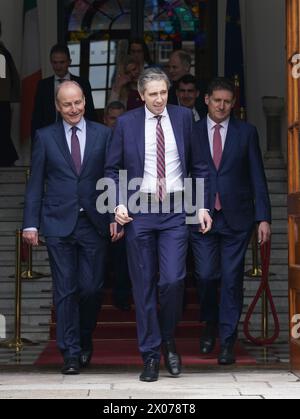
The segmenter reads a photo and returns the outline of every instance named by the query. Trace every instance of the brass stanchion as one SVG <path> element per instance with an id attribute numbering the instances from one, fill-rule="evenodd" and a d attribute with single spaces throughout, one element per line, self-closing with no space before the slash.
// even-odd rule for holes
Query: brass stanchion
<path id="1" fill-rule="evenodd" d="M 252 269 L 251 269 L 245 273 L 246 276 L 252 278 L 257 278 L 262 277 L 262 271 L 258 258 L 258 236 L 256 228 L 255 230 L 252 239 Z"/>
<path id="2" fill-rule="evenodd" d="M 45 274 L 33 271 L 32 251 L 32 246 L 27 244 L 28 252 L 27 269 L 21 273 L 21 278 L 27 280 L 39 279 L 41 278 L 48 277 L 52 276 L 49 274 Z M 28 182 L 30 177 L 31 171 L 29 167 L 27 170 L 26 168 L 26 185 Z"/>
<path id="3" fill-rule="evenodd" d="M 28 280 L 39 279 L 45 277 L 50 277 L 50 274 L 46 274 L 33 271 L 32 252 L 32 246 L 30 245 L 28 245 L 28 254 L 27 269 L 21 273 L 21 278 L 24 279 Z"/>
<path id="4" fill-rule="evenodd" d="M 0 343 L 0 347 L 3 348 L 15 349 L 17 353 L 22 350 L 24 346 L 33 346 L 38 344 L 26 339 L 21 339 L 21 311 L 22 293 L 21 270 L 21 256 L 22 234 L 22 230 L 16 230 L 16 260 L 15 283 L 15 336 L 10 340 L 5 341 Z"/>

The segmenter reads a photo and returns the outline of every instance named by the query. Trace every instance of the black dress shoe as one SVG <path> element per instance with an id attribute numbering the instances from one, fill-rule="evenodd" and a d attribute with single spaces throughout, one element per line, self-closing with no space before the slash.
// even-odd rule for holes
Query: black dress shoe
<path id="1" fill-rule="evenodd" d="M 88 366 L 90 363 L 92 357 L 93 351 L 92 349 L 88 350 L 82 350 L 81 354 L 80 355 L 79 360 L 80 366 L 84 368 Z"/>
<path id="2" fill-rule="evenodd" d="M 171 375 L 176 377 L 180 375 L 181 373 L 182 367 L 181 358 L 179 354 L 177 353 L 175 343 L 174 341 L 170 341 L 168 342 L 164 342 L 162 346 L 162 349 L 166 368 Z"/>
<path id="3" fill-rule="evenodd" d="M 64 361 L 64 364 L 61 370 L 61 373 L 65 375 L 77 375 L 80 373 L 80 369 L 78 359 L 76 358 L 69 358 Z"/>
<path id="4" fill-rule="evenodd" d="M 208 323 L 205 328 L 200 339 L 200 354 L 207 355 L 214 351 L 214 350 L 216 343 L 216 335 L 217 325 L 214 323 Z"/>
<path id="5" fill-rule="evenodd" d="M 156 359 L 151 358 L 144 362 L 144 369 L 141 375 L 140 376 L 140 381 L 145 382 L 154 382 L 158 380 L 159 376 L 159 371 L 160 361 Z"/>
<path id="6" fill-rule="evenodd" d="M 230 343 L 228 344 L 222 345 L 220 354 L 218 358 L 218 364 L 226 366 L 227 365 L 231 365 L 235 364 L 236 360 L 234 354 L 234 344 Z"/>

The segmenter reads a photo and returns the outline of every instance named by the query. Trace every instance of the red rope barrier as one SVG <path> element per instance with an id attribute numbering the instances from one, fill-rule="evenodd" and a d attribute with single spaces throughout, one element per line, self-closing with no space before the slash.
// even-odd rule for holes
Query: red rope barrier
<path id="1" fill-rule="evenodd" d="M 271 245 L 271 241 L 261 246 L 262 273 L 262 277 L 261 284 L 253 301 L 250 306 L 245 318 L 244 325 L 244 332 L 247 339 L 253 343 L 260 346 L 269 345 L 275 342 L 279 336 L 280 330 L 280 326 L 278 317 L 275 305 L 273 299 L 269 284 L 269 271 L 270 263 Z M 272 337 L 264 338 L 256 338 L 252 336 L 249 329 L 250 325 L 250 321 L 253 314 L 258 301 L 262 297 L 264 292 L 266 292 L 266 296 L 269 301 L 274 321 L 275 329 Z"/>

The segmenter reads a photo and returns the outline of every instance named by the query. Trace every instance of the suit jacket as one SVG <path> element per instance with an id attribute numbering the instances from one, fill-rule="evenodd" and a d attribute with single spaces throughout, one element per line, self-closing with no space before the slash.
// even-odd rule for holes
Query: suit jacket
<path id="1" fill-rule="evenodd" d="M 35 98 L 34 109 L 32 117 L 31 133 L 33 142 L 36 130 L 52 124 L 56 122 L 57 113 L 56 113 L 54 89 L 54 76 L 40 80 L 38 84 Z M 89 81 L 71 74 L 71 80 L 76 81 L 82 88 L 84 92 L 86 100 L 85 114 L 85 118 L 92 121 L 97 121 L 91 90 L 91 87 Z"/>
<path id="2" fill-rule="evenodd" d="M 97 230 L 104 235 L 108 235 L 109 216 L 99 214 L 96 209 L 96 201 L 100 193 L 95 190 L 98 179 L 103 178 L 106 154 L 111 135 L 111 130 L 97 123 L 86 121 L 86 144 L 81 173 L 77 174 L 67 143 L 63 123 L 59 122 L 48 127 L 37 131 L 32 158 L 32 172 L 27 187 L 25 203 L 23 228 L 36 227 L 46 236 L 65 237 L 71 234 L 76 224 L 80 209 L 84 209 Z"/>
<path id="3" fill-rule="evenodd" d="M 234 230 L 241 231 L 245 231 L 251 228 L 255 222 L 259 222 L 264 221 L 271 222 L 271 208 L 267 184 L 259 142 L 258 134 L 255 127 L 247 123 L 231 118 L 229 124 L 225 145 L 219 170 L 216 169 L 210 150 L 207 126 L 207 118 L 195 123 L 193 134 L 194 141 L 197 146 L 197 151 L 207 163 L 209 168 L 210 200 L 209 208 L 214 212 L 216 193 L 219 192 L 222 207 L 225 218 L 230 227 Z"/>
<path id="4" fill-rule="evenodd" d="M 119 117 L 114 133 L 108 156 L 105 172 L 105 176 L 114 180 L 117 187 L 117 205 L 123 203 L 127 206 L 127 202 L 120 202 L 119 195 L 119 170 L 127 170 L 128 182 L 134 178 L 144 178 L 145 154 L 145 106 L 131 111 Z M 173 129 L 176 141 L 184 178 L 188 178 L 191 175 L 194 179 L 198 178 L 205 179 L 205 201 L 204 206 L 208 205 L 208 170 L 206 162 L 202 160 L 200 155 L 196 155 L 193 151 L 192 136 L 192 130 L 194 125 L 192 112 L 186 108 L 170 105 L 167 108 Z M 135 191 L 128 191 L 128 199 Z"/>

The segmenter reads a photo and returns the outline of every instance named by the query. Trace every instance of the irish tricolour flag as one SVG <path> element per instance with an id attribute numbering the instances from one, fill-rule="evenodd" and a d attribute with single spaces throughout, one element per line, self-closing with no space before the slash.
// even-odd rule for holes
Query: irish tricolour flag
<path id="1" fill-rule="evenodd" d="M 39 34 L 38 13 L 37 0 L 24 0 L 24 31 L 23 36 L 22 69 L 22 88 L 21 111 L 21 141 L 24 142 L 30 139 L 31 123 L 31 119 L 33 110 L 34 100 L 37 83 L 42 76 L 41 72 Z"/>

